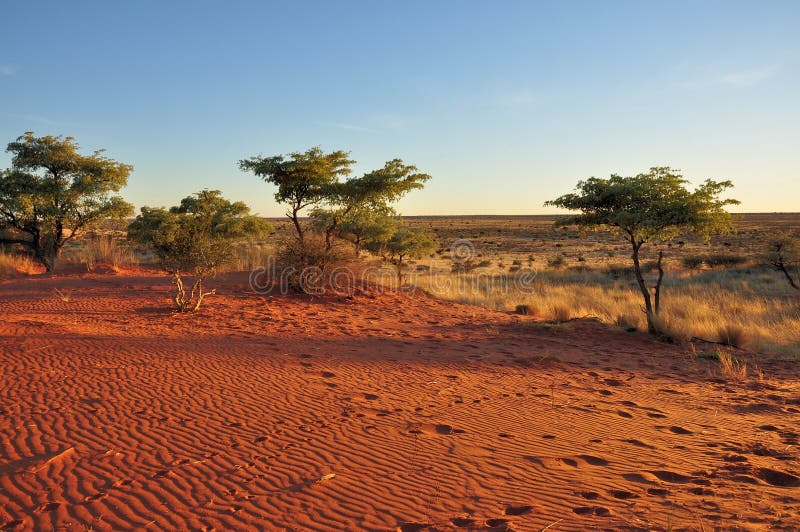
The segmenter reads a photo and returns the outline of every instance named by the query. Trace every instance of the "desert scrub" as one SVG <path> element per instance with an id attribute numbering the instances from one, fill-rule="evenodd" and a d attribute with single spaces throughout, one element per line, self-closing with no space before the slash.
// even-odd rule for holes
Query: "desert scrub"
<path id="1" fill-rule="evenodd" d="M 763 352 L 796 356 L 800 349 L 800 309 L 795 291 L 775 273 L 765 269 L 750 271 L 725 269 L 699 272 L 678 270 L 665 280 L 664 289 L 670 296 L 662 304 L 662 317 L 672 334 L 679 338 L 701 338 L 711 341 L 720 341 L 722 331 L 731 340 L 745 343 L 748 348 Z M 569 308 L 571 317 L 594 316 L 607 323 L 646 331 L 645 315 L 638 311 L 641 295 L 628 277 L 613 279 L 604 268 L 581 273 L 565 270 L 540 272 L 531 285 L 521 290 L 512 275 L 491 276 L 476 274 L 455 276 L 445 273 L 434 273 L 414 279 L 416 285 L 443 299 L 510 312 L 525 304 L 538 310 L 537 317 L 546 320 L 558 320 L 556 307 Z M 737 329 L 746 330 L 746 335 L 734 334 Z"/>

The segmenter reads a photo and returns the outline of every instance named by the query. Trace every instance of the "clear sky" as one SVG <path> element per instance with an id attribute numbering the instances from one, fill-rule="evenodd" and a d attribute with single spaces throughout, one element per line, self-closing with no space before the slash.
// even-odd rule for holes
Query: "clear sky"
<path id="1" fill-rule="evenodd" d="M 402 214 L 531 214 L 549 212 L 541 203 L 571 190 L 578 179 L 615 172 L 627 175 L 661 164 L 680 168 L 694 182 L 708 177 L 733 180 L 741 211 L 800 211 L 800 2 L 500 1 L 293 2 L 33 1 L 0 2 L 0 143 L 5 144 L 24 132 L 73 135 L 86 150 L 106 148 L 110 157 L 136 166 L 123 196 L 138 205 L 170 205 L 204 187 L 221 189 L 231 199 L 244 200 L 262 215 L 280 215 L 270 186 L 238 170 L 237 160 L 256 154 L 271 155 L 312 147 L 351 150 L 359 174 L 398 156 L 434 176 L 430 183 L 401 202 Z M 9 157 L 1 154 L 0 167 L 9 166 Z"/>

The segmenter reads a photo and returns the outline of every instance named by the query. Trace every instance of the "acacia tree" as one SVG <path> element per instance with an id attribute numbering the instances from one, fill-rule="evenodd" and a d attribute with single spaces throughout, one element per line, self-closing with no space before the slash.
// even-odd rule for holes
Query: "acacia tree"
<path id="1" fill-rule="evenodd" d="M 393 210 L 385 211 L 361 209 L 344 217 L 339 223 L 337 233 L 339 237 L 353 244 L 355 257 L 359 256 L 365 243 L 372 241 L 385 242 L 397 231 L 397 222 Z"/>
<path id="2" fill-rule="evenodd" d="M 21 245 L 31 251 L 36 259 L 49 271 L 53 270 L 65 244 L 98 221 L 111 218 L 121 219 L 133 213 L 133 207 L 115 194 L 125 185 L 133 167 L 105 157 L 102 150 L 86 155 L 78 154 L 79 146 L 72 137 L 50 136 L 36 137 L 33 132 L 27 132 L 8 145 L 6 151 L 12 154 L 12 167 L 0 173 L 0 243 Z"/>
<path id="3" fill-rule="evenodd" d="M 142 207 L 141 212 L 128 228 L 128 238 L 152 249 L 159 259 L 163 268 L 172 275 L 176 286 L 175 305 L 180 312 L 197 310 L 201 305 L 204 297 L 213 294 L 214 290 L 204 292 L 203 279 L 215 274 L 219 268 L 235 259 L 233 243 L 237 239 L 253 236 L 259 236 L 272 232 L 274 227 L 265 220 L 250 214 L 248 206 L 242 202 L 231 202 L 223 198 L 219 190 L 204 190 L 182 200 L 180 204 L 169 209 Z M 188 274 L 194 277 L 194 282 L 188 292 L 183 283 L 183 276 Z"/>
<path id="4" fill-rule="evenodd" d="M 707 180 L 693 191 L 687 189 L 688 181 L 677 171 L 668 167 L 652 167 L 649 172 L 630 177 L 613 174 L 607 179 L 593 177 L 578 183 L 575 193 L 563 195 L 544 204 L 581 212 L 557 221 L 557 225 L 577 225 L 583 228 L 594 229 L 607 226 L 623 236 L 631 245 L 634 274 L 643 297 L 648 330 L 652 334 L 659 334 L 654 318 L 660 310 L 661 287 L 664 275 L 662 264 L 663 252 L 659 252 L 657 265 L 658 277 L 652 293 L 643 276 L 640 261 L 640 250 L 647 242 L 666 242 L 685 232 L 693 232 L 707 239 L 711 234 L 729 232 L 733 229 L 731 217 L 724 207 L 740 203 L 733 199 L 720 199 L 720 194 L 733 186 L 731 182 Z"/>
<path id="5" fill-rule="evenodd" d="M 372 249 L 381 253 L 387 261 L 393 263 L 397 268 L 398 283 L 402 286 L 403 278 L 402 270 L 405 259 L 417 259 L 432 255 L 438 247 L 436 239 L 429 231 L 401 228 L 393 233 L 390 237 L 384 240 L 372 240 L 369 245 Z"/>
<path id="6" fill-rule="evenodd" d="M 800 290 L 800 247 L 789 235 L 785 235 L 778 238 L 770 243 L 770 249 L 767 255 L 767 261 L 775 269 L 783 274 L 790 286 L 796 290 Z"/>
<path id="7" fill-rule="evenodd" d="M 326 249 L 330 250 L 332 246 L 332 238 L 337 232 L 341 223 L 349 219 L 350 222 L 364 220 L 375 214 L 394 215 L 391 205 L 412 190 L 424 188 L 424 183 L 432 177 L 427 174 L 419 172 L 416 166 L 404 164 L 401 159 L 394 159 L 387 162 L 384 167 L 365 174 L 360 177 L 333 183 L 329 186 L 329 192 L 325 201 L 327 208 L 322 213 L 318 212 L 317 217 L 325 238 Z"/>
<path id="8" fill-rule="evenodd" d="M 274 197 L 277 202 L 288 206 L 287 217 L 292 221 L 301 245 L 304 243 L 304 230 L 300 222 L 300 212 L 307 207 L 316 205 L 331 197 L 331 188 L 342 176 L 349 175 L 354 161 L 349 158 L 349 153 L 338 150 L 326 154 L 320 147 L 315 147 L 303 152 L 294 152 L 285 157 L 281 155 L 267 157 L 257 156 L 239 161 L 240 170 L 252 172 L 265 181 L 278 187 Z"/>

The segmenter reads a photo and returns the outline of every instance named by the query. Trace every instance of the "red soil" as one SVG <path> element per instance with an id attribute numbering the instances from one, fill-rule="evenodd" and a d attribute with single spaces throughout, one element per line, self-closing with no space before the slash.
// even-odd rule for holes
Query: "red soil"
<path id="1" fill-rule="evenodd" d="M 169 280 L 154 273 L 142 271 L 117 274 L 44 276 L 0 282 L 0 528 L 50 530 L 194 529 L 395 530 L 507 529 L 520 530 L 661 529 L 800 529 L 800 385 L 796 366 L 761 363 L 765 378 L 736 383 L 710 377 L 716 363 L 699 361 L 681 349 L 588 321 L 553 328 L 537 325 L 529 318 L 437 301 L 421 295 L 363 294 L 354 297 L 258 296 L 248 291 L 244 275 L 216 280 L 218 293 L 195 315 L 173 315 L 169 309 Z"/>

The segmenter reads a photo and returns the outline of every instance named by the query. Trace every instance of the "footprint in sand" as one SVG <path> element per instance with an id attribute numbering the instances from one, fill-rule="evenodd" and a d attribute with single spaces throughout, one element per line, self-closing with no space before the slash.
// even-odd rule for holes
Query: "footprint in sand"
<path id="1" fill-rule="evenodd" d="M 398 529 L 402 532 L 420 532 L 433 526 L 431 523 L 425 523 L 407 522 L 399 525 Z"/>
<path id="2" fill-rule="evenodd" d="M 602 458 L 590 455 L 583 454 L 576 457 L 586 462 L 591 465 L 600 467 L 604 467 L 609 465 L 609 461 Z"/>
<path id="3" fill-rule="evenodd" d="M 603 507 L 593 507 L 586 506 L 582 507 L 572 508 L 573 512 L 579 515 L 591 515 L 593 514 L 597 516 L 609 516 L 611 512 L 607 508 Z"/>
<path id="4" fill-rule="evenodd" d="M 534 508 L 530 505 L 510 505 L 505 508 L 505 515 L 513 516 L 517 516 L 524 515 L 530 513 Z"/>
<path id="5" fill-rule="evenodd" d="M 661 497 L 665 497 L 670 493 L 668 489 L 662 488 L 648 488 L 647 491 L 648 494 Z"/>
<path id="6" fill-rule="evenodd" d="M 636 498 L 639 496 L 629 491 L 621 490 L 610 490 L 609 493 L 611 496 L 617 499 L 627 500 L 628 499 Z"/>
<path id="7" fill-rule="evenodd" d="M 466 528 L 474 528 L 477 523 L 475 519 L 467 517 L 454 517 L 450 519 L 450 520 L 453 525 L 457 527 Z"/>
<path id="8" fill-rule="evenodd" d="M 651 449 L 655 449 L 655 447 L 640 440 L 634 439 L 624 439 L 623 442 L 639 447 Z"/>
<path id="9" fill-rule="evenodd" d="M 579 495 L 585 499 L 590 500 L 595 500 L 599 498 L 600 494 L 596 492 L 588 491 L 590 492 L 583 492 Z"/>
<path id="10" fill-rule="evenodd" d="M 800 486 L 800 477 L 792 474 L 768 468 L 761 468 L 756 471 L 756 476 L 765 482 L 773 486 L 782 487 L 796 487 Z"/>
<path id="11" fill-rule="evenodd" d="M 711 496 L 715 495 L 715 492 L 708 488 L 699 487 L 695 488 L 691 488 L 687 491 L 695 495 L 702 496 Z"/>
<path id="12" fill-rule="evenodd" d="M 60 507 L 61 503 L 55 502 L 47 502 L 49 503 L 44 503 L 37 508 L 36 511 L 39 512 L 46 512 L 53 511 Z"/>
<path id="13" fill-rule="evenodd" d="M 374 394 L 368 393 L 364 393 L 364 398 L 371 401 L 379 399 L 379 396 Z"/>
<path id="14" fill-rule="evenodd" d="M 412 434 L 428 434 L 447 435 L 462 434 L 466 432 L 461 429 L 457 429 L 445 424 L 432 424 L 416 423 L 409 426 L 408 432 Z"/>
<path id="15" fill-rule="evenodd" d="M 620 417 L 627 418 L 629 419 L 634 417 L 633 415 L 628 412 L 621 410 L 617 411 L 617 413 Z"/>
<path id="16" fill-rule="evenodd" d="M 686 483 L 690 482 L 694 479 L 692 477 L 678 473 L 666 470 L 657 470 L 655 471 L 648 471 L 653 475 L 662 481 L 670 483 Z"/>
<path id="17" fill-rule="evenodd" d="M 677 426 L 670 426 L 669 431 L 675 434 L 684 435 L 690 435 L 694 434 L 693 432 L 687 429 Z"/>

